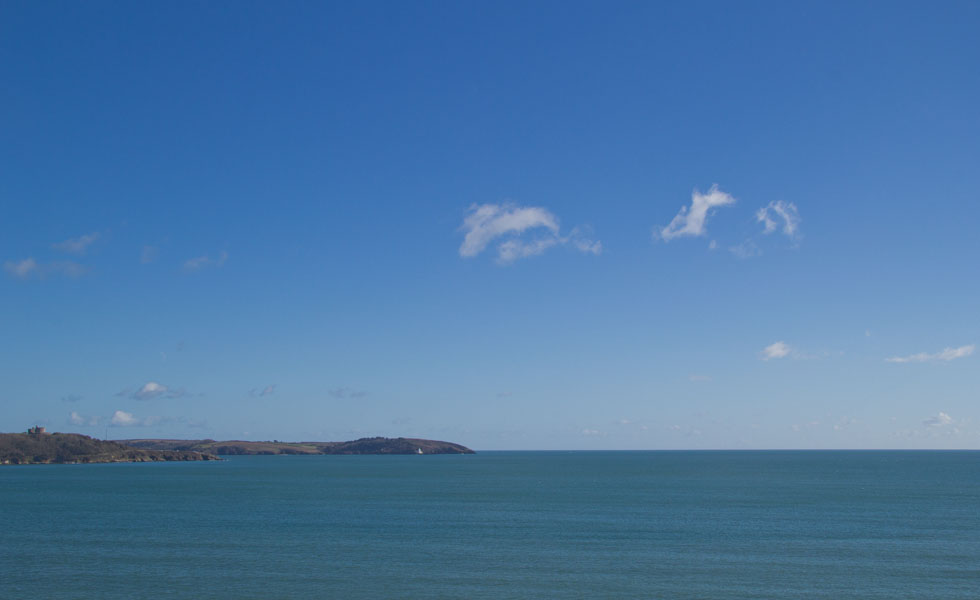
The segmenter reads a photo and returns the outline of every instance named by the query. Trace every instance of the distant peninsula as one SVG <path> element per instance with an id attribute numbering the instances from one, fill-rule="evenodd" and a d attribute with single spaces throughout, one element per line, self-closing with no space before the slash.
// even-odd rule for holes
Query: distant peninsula
<path id="1" fill-rule="evenodd" d="M 158 451 L 190 451 L 204 454 L 225 455 L 378 455 L 401 454 L 476 454 L 473 450 L 461 445 L 449 442 L 423 439 L 374 437 L 342 442 L 292 442 L 270 441 L 218 441 L 212 440 L 138 439 L 120 440 L 119 442 L 138 449 Z"/>
<path id="2" fill-rule="evenodd" d="M 27 433 L 0 433 L 0 465 L 51 464 L 77 464 L 131 462 L 188 461 L 221 460 L 211 453 L 188 450 L 152 449 L 143 449 L 114 442 L 104 441 L 80 434 L 64 433 L 47 433 L 44 428 L 34 427 Z"/>

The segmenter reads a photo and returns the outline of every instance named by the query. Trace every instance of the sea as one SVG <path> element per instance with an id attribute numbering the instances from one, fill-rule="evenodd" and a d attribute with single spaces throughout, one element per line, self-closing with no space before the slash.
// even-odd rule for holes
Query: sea
<path id="1" fill-rule="evenodd" d="M 688 599 L 980 599 L 980 452 L 932 451 L 576 451 L 572 452 L 482 452 L 475 455 L 371 456 L 234 456 L 223 462 L 10 466 L 0 467 L 0 598 L 186 599 L 589 598 Z"/>

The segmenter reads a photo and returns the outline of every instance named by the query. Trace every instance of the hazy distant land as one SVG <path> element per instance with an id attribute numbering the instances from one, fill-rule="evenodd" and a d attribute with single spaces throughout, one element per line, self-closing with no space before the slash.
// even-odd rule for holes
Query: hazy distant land
<path id="1" fill-rule="evenodd" d="M 210 453 L 179 449 L 143 449 L 115 442 L 104 441 L 80 434 L 66 433 L 0 433 L 0 465 L 37 464 L 62 464 L 173 461 L 221 460 Z"/>
<path id="2" fill-rule="evenodd" d="M 382 454 L 475 454 L 473 450 L 455 443 L 425 439 L 373 437 L 343 442 L 230 441 L 161 439 L 135 439 L 112 441 L 104 441 L 80 434 L 64 433 L 45 433 L 12 433 L 0 434 L 0 465 L 45 464 L 220 460 L 217 455 L 357 455 Z"/>
<path id="3" fill-rule="evenodd" d="M 409 438 L 394 438 L 374 437 L 342 442 L 299 442 L 263 441 L 217 441 L 209 439 L 197 440 L 155 439 L 138 439 L 120 440 L 119 442 L 136 448 L 159 451 L 190 451 L 220 455 L 351 455 L 374 454 L 420 454 L 464 454 L 475 454 L 473 450 L 458 444 L 443 441 Z"/>

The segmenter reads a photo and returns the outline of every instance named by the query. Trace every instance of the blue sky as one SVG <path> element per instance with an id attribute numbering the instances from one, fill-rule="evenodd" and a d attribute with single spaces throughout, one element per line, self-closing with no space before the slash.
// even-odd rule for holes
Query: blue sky
<path id="1" fill-rule="evenodd" d="M 980 446 L 980 335 L 976 180 L 980 154 L 980 45 L 977 3 L 473 3 L 131 3 L 5 2 L 0 10 L 0 329 L 0 431 L 19 431 L 35 423 L 99 436 L 335 440 L 377 435 L 446 438 L 478 449 L 777 448 L 974 448 Z"/>

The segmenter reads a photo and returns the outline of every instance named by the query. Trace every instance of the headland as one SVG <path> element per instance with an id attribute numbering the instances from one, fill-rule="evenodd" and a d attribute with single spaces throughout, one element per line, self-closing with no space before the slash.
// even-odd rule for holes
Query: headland
<path id="1" fill-rule="evenodd" d="M 188 450 L 173 450 L 143 449 L 115 442 L 99 440 L 85 435 L 70 433 L 47 433 L 44 428 L 34 427 L 27 433 L 0 433 L 0 465 L 47 464 L 76 464 L 99 463 L 221 460 L 211 453 Z"/>

